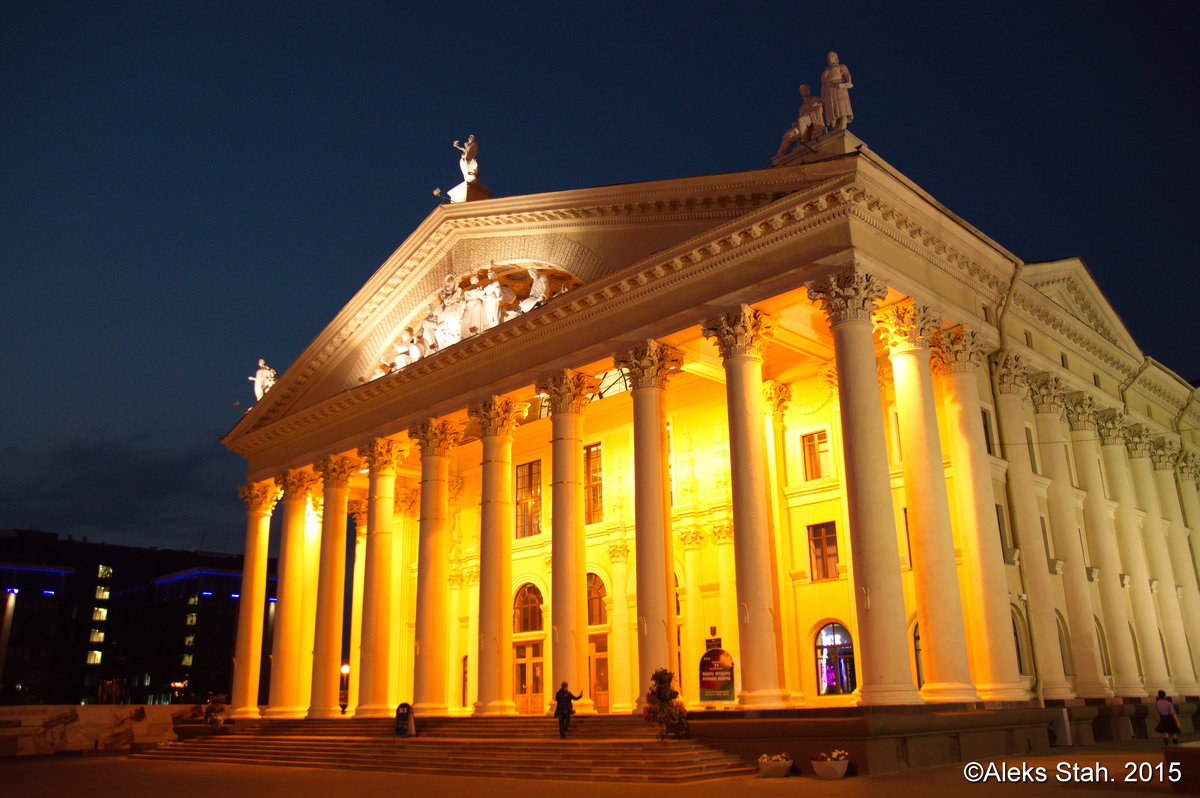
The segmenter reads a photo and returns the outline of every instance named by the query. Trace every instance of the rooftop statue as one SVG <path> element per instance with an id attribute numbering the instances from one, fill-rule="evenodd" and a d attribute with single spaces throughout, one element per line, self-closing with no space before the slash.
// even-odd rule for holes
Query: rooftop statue
<path id="1" fill-rule="evenodd" d="M 814 141 L 827 132 L 824 117 L 823 102 L 820 96 L 811 96 L 808 84 L 802 84 L 799 89 L 803 101 L 798 114 L 798 118 L 784 134 L 779 149 L 773 161 L 780 159 L 788 153 L 797 143 L 804 144 Z"/>
<path id="2" fill-rule="evenodd" d="M 843 130 L 854 119 L 848 91 L 853 86 L 848 68 L 839 62 L 837 53 L 832 51 L 827 54 L 827 66 L 822 75 L 822 94 L 826 119 L 832 130 Z"/>
<path id="3" fill-rule="evenodd" d="M 266 392 L 274 385 L 276 378 L 276 371 L 265 364 L 264 359 L 259 359 L 256 374 L 247 378 L 252 382 L 256 400 L 261 400 Z"/>
<path id="4" fill-rule="evenodd" d="M 479 147 L 474 134 L 470 134 L 465 142 L 461 143 L 456 139 L 452 145 L 461 152 L 460 163 L 460 169 L 463 175 L 464 182 L 471 183 L 478 182 L 479 177 L 477 159 Z"/>

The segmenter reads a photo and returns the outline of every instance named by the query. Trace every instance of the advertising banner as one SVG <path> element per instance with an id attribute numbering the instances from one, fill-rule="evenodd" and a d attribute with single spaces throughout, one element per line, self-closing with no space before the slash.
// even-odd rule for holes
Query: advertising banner
<path id="1" fill-rule="evenodd" d="M 734 664 L 732 656 L 723 649 L 715 648 L 709 650 L 701 657 L 699 667 L 699 688 L 701 703 L 722 702 L 732 703 L 735 699 Z"/>

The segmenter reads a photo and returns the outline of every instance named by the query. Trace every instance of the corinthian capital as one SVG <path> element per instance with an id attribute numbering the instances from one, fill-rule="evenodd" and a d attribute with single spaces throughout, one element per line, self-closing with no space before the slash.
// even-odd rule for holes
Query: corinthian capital
<path id="1" fill-rule="evenodd" d="M 1167 438 L 1161 437 L 1152 440 L 1150 454 L 1155 470 L 1169 470 L 1174 469 L 1181 450 L 1180 444 Z"/>
<path id="2" fill-rule="evenodd" d="M 310 471 L 299 469 L 289 469 L 274 478 L 275 483 L 282 489 L 286 498 L 304 498 L 312 488 L 318 480 L 318 476 Z"/>
<path id="3" fill-rule="evenodd" d="M 652 339 L 647 339 L 645 342 L 613 355 L 614 365 L 623 370 L 629 379 L 632 388 L 665 388 L 669 376 L 681 368 L 683 361 L 683 351 Z"/>
<path id="4" fill-rule="evenodd" d="M 1049 373 L 1044 372 L 1029 377 L 1030 396 L 1036 413 L 1062 415 L 1064 408 L 1064 393 L 1063 384 L 1059 378 Z"/>
<path id="5" fill-rule="evenodd" d="M 321 474 L 325 487 L 343 487 L 347 485 L 351 477 L 362 468 L 362 460 L 356 456 L 336 455 L 330 455 L 323 458 L 316 463 L 314 468 Z"/>
<path id="6" fill-rule="evenodd" d="M 1149 457 L 1152 443 L 1149 433 L 1142 424 L 1128 424 L 1124 431 L 1125 444 L 1132 459 Z"/>
<path id="7" fill-rule="evenodd" d="M 249 511 L 269 514 L 273 509 L 281 493 L 281 489 L 271 481 L 263 481 L 239 486 L 238 493 Z"/>
<path id="8" fill-rule="evenodd" d="M 774 321 L 768 314 L 744 304 L 738 308 L 708 320 L 702 326 L 702 334 L 708 338 L 714 338 L 723 359 L 741 356 L 761 357 L 763 348 L 774 334 Z"/>
<path id="9" fill-rule="evenodd" d="M 567 413 L 581 413 L 599 388 L 599 379 L 576 371 L 565 370 L 562 372 L 539 380 L 536 384 L 536 391 L 548 398 L 552 414 Z"/>
<path id="10" fill-rule="evenodd" d="M 1080 391 L 1064 395 L 1064 400 L 1067 419 L 1072 430 L 1095 430 L 1097 425 L 1096 417 L 1097 409 L 1094 399 L 1087 393 Z"/>
<path id="11" fill-rule="evenodd" d="M 1200 454 L 1194 451 L 1189 451 L 1185 456 L 1179 467 L 1179 478 L 1183 481 L 1190 481 L 1200 483 Z"/>
<path id="12" fill-rule="evenodd" d="M 929 349 L 931 338 L 938 330 L 940 323 L 938 316 L 931 306 L 915 300 L 908 300 L 881 310 L 876 317 L 877 328 L 892 356 L 917 349 Z"/>
<path id="13" fill-rule="evenodd" d="M 877 303 L 887 296 L 887 287 L 873 275 L 857 268 L 851 268 L 807 283 L 808 300 L 821 303 L 832 327 L 847 321 L 871 321 Z"/>
<path id="14" fill-rule="evenodd" d="M 1020 355 L 1015 353 L 1004 352 L 997 362 L 995 372 L 998 391 L 1003 394 L 1017 394 L 1024 397 L 1028 391 L 1027 369 Z"/>
<path id="15" fill-rule="evenodd" d="M 493 396 L 483 402 L 468 407 L 468 416 L 479 423 L 483 437 L 510 436 L 522 420 L 526 417 L 529 407 L 528 403 L 517 402 L 505 397 Z"/>
<path id="16" fill-rule="evenodd" d="M 449 457 L 457 445 L 462 435 L 462 426 L 460 422 L 443 419 L 430 419 L 411 428 L 408 433 L 410 437 L 415 440 L 420 448 L 421 456 L 438 456 Z"/>
<path id="17" fill-rule="evenodd" d="M 610 561 L 614 563 L 627 561 L 629 554 L 629 545 L 623 540 L 611 541 L 608 545 L 608 549 Z"/>
<path id="18" fill-rule="evenodd" d="M 940 372 L 947 373 L 974 372 L 981 360 L 982 350 L 977 331 L 969 329 L 962 325 L 939 330 L 932 338 L 932 363 Z"/>
<path id="19" fill-rule="evenodd" d="M 353 518 L 357 534 L 362 535 L 366 533 L 368 524 L 369 512 L 369 507 L 368 502 L 364 499 L 356 499 L 348 502 L 348 512 Z"/>
<path id="20" fill-rule="evenodd" d="M 382 473 L 389 472 L 394 473 L 400 460 L 406 455 L 412 446 L 412 442 L 408 440 L 401 441 L 387 438 L 376 438 L 360 446 L 358 450 L 360 456 L 364 458 L 373 472 Z"/>
<path id="21" fill-rule="evenodd" d="M 703 541 L 704 537 L 703 530 L 698 526 L 692 526 L 680 530 L 679 536 L 685 549 L 691 549 L 698 548 Z"/>
<path id="22" fill-rule="evenodd" d="M 393 502 L 393 513 L 412 518 L 416 518 L 417 501 L 419 497 L 419 492 L 417 488 L 409 487 L 400 487 L 396 489 Z"/>
<path id="23" fill-rule="evenodd" d="M 1122 411 L 1115 409 L 1104 409 L 1096 412 L 1095 417 L 1097 430 L 1104 445 L 1116 445 L 1125 443 L 1125 433 L 1128 425 L 1126 417 Z"/>
<path id="24" fill-rule="evenodd" d="M 774 380 L 768 380 L 763 383 L 764 400 L 773 417 L 779 417 L 784 415 L 792 399 L 792 386 L 788 383 L 781 383 Z"/>

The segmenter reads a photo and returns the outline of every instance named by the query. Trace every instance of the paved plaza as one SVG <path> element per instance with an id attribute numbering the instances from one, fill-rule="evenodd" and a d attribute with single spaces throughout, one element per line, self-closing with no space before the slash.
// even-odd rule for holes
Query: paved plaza
<path id="1" fill-rule="evenodd" d="M 547 796 L 581 798 L 616 795 L 634 798 L 670 798 L 701 794 L 729 796 L 869 796 L 873 798 L 918 795 L 927 798 L 946 796 L 1044 796 L 1173 795 L 1170 785 L 1158 781 L 1153 765 L 1163 761 L 1155 741 L 1137 740 L 1124 743 L 1057 749 L 1049 754 L 989 760 L 1029 772 L 1045 769 L 1046 782 L 969 783 L 964 777 L 964 765 L 949 765 L 885 775 L 819 782 L 811 776 L 770 779 L 746 777 L 673 785 L 441 777 L 326 769 L 293 768 L 140 760 L 120 756 L 86 757 L 63 756 L 11 759 L 0 762 L 0 794 L 14 798 L 122 798 L 126 796 L 168 795 L 172 798 L 337 798 L 344 796 L 435 796 L 439 798 L 491 798 Z M 1103 783 L 1059 783 L 1057 773 L 1073 766 L 1106 768 L 1111 781 Z M 1127 772 L 1140 770 L 1153 779 L 1145 783 L 1125 783 Z"/>

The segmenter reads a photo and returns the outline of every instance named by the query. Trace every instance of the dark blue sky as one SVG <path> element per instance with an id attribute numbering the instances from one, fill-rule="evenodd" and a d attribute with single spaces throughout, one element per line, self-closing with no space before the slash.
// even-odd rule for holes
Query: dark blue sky
<path id="1" fill-rule="evenodd" d="M 241 461 L 217 443 L 252 397 L 247 379 L 260 356 L 282 372 L 435 204 L 431 191 L 460 179 L 451 140 L 477 135 L 483 180 L 498 196 L 764 167 L 798 108 L 797 84 L 817 82 L 826 50 L 836 49 L 853 74 L 854 132 L 889 162 L 1012 252 L 1028 260 L 1082 256 L 1144 350 L 1188 378 L 1200 378 L 1200 348 L 1195 343 L 1198 103 L 1200 3 L 1173 3 L 761 3 L 598 4 L 496 3 L 12 2 L 0 3 L 0 229 L 4 304 L 0 319 L 0 527 L 30 527 L 118 542 L 238 551 L 242 538 Z"/>

